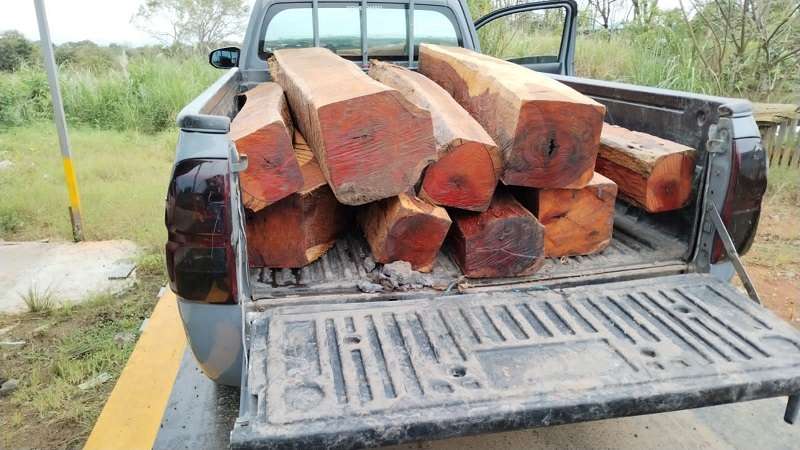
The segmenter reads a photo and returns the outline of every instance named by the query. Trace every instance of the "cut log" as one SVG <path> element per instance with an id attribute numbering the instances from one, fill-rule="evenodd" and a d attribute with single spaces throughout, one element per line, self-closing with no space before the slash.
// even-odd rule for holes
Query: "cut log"
<path id="1" fill-rule="evenodd" d="M 465 276 L 473 278 L 500 277 L 510 277 L 531 274 L 540 268 L 544 260 L 544 228 L 537 219 L 508 193 L 498 189 L 487 211 L 479 213 L 458 211 L 451 211 L 453 224 L 450 236 L 450 244 L 453 257 Z"/>
<path id="2" fill-rule="evenodd" d="M 231 124 L 230 135 L 239 152 L 248 156 L 248 168 L 239 174 L 244 206 L 252 211 L 257 211 L 295 192 L 303 186 L 303 179 L 292 146 L 292 124 L 283 91 L 277 83 L 263 83 L 253 88 L 245 94 L 246 102 Z"/>
<path id="3" fill-rule="evenodd" d="M 597 163 L 597 171 L 617 183 L 619 190 L 619 197 L 652 213 L 663 212 L 681 208 L 686 205 L 691 197 L 695 158 L 695 150 L 690 147 L 643 133 L 632 131 L 621 127 L 606 124 L 603 128 L 599 155 Z"/>
<path id="4" fill-rule="evenodd" d="M 436 156 L 430 113 L 406 100 L 399 92 L 372 79 L 352 63 L 323 48 L 277 50 L 269 61 L 271 75 L 284 89 L 298 126 L 308 141 L 330 186 L 340 202 L 349 205 L 358 205 L 394 196 L 406 191 L 418 181 L 422 171 Z"/>
<path id="5" fill-rule="evenodd" d="M 545 228 L 544 235 L 544 252 L 547 257 L 557 257 L 587 255 L 601 251 L 607 247 L 612 238 L 614 215 L 614 207 L 617 190 L 616 183 L 596 172 L 593 178 L 583 189 L 541 189 L 517 188 L 514 193 L 523 205 L 534 214 Z"/>
<path id="6" fill-rule="evenodd" d="M 439 160 L 428 167 L 423 178 L 419 197 L 433 204 L 475 211 L 483 211 L 487 209 L 502 171 L 502 159 L 493 140 L 478 122 L 443 89 L 425 76 L 404 67 L 372 60 L 368 74 L 384 84 L 397 90 L 415 105 L 430 111 L 433 121 L 433 130 Z"/>
<path id="7" fill-rule="evenodd" d="M 516 64 L 461 48 L 420 44 L 419 71 L 441 86 L 481 124 L 501 149 L 504 165 L 502 180 L 505 184 L 541 188 L 579 188 L 589 182 L 593 174 L 605 109 L 602 105 L 555 80 Z"/>
<path id="8" fill-rule="evenodd" d="M 304 183 L 299 191 L 256 213 L 251 213 L 247 219 L 248 254 L 251 267 L 288 268 L 298 268 L 309 264 L 319 258 L 333 246 L 337 237 L 347 225 L 348 217 L 346 207 L 338 203 L 331 190 L 327 185 L 317 162 L 300 134 L 296 132 L 295 139 L 296 159 L 299 163 Z"/>
<path id="9" fill-rule="evenodd" d="M 425 272 L 430 271 L 451 225 L 451 221 L 445 209 L 430 204 L 406 193 L 376 202 L 366 207 L 359 213 L 358 218 L 365 236 L 370 246 L 375 261 L 385 264 L 400 260 L 409 262 L 414 270 Z"/>

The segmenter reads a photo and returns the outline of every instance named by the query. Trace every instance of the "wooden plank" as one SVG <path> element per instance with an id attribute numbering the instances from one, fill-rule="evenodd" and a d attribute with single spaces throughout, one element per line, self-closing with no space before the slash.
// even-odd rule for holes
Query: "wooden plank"
<path id="1" fill-rule="evenodd" d="M 239 152 L 248 156 L 248 168 L 239 174 L 244 206 L 253 211 L 257 211 L 295 192 L 302 187 L 303 181 L 299 166 L 293 152 L 292 143 L 293 128 L 287 104 L 282 89 L 276 83 L 262 83 L 244 94 L 247 101 L 231 123 L 230 135 Z"/>
<path id="2" fill-rule="evenodd" d="M 779 124 L 778 134 L 775 143 L 777 155 L 777 159 L 776 166 L 787 166 L 788 164 L 789 150 L 787 150 L 787 140 L 789 128 L 787 123 L 788 122 L 784 121 Z"/>
<path id="3" fill-rule="evenodd" d="M 538 270 L 544 262 L 544 228 L 531 213 L 515 200 L 513 196 L 504 190 L 497 190 L 488 210 L 479 213 L 455 210 L 451 211 L 453 224 L 449 239 L 453 258 L 465 276 L 475 278 L 498 277 L 510 277 L 531 274 Z"/>
<path id="4" fill-rule="evenodd" d="M 417 182 L 423 170 L 436 156 L 430 113 L 406 100 L 399 92 L 372 79 L 352 63 L 323 48 L 277 50 L 269 61 L 271 75 L 284 89 L 298 126 L 308 141 L 332 190 L 340 202 L 349 205 L 358 205 L 394 196 L 406 191 Z"/>
<path id="5" fill-rule="evenodd" d="M 380 82 L 397 90 L 415 105 L 430 111 L 433 121 L 433 129 L 439 160 L 428 167 L 423 178 L 419 197 L 433 204 L 475 211 L 485 211 L 489 204 L 502 171 L 502 159 L 493 140 L 478 122 L 443 89 L 425 76 L 403 67 L 379 61 L 371 61 L 369 75 Z"/>
<path id="6" fill-rule="evenodd" d="M 767 154 L 768 165 L 771 166 L 773 165 L 773 158 L 775 155 L 774 145 L 775 129 L 775 125 L 770 124 L 768 125 L 759 125 L 759 131 L 762 138 L 762 144 Z"/>
<path id="7" fill-rule="evenodd" d="M 618 185 L 619 197 L 652 213 L 674 210 L 685 206 L 691 197 L 692 179 L 694 171 L 695 151 L 689 147 L 650 135 L 629 130 L 621 127 L 604 124 L 599 154 L 596 167 L 597 172 L 612 180 Z"/>
<path id="8" fill-rule="evenodd" d="M 347 209 L 338 202 L 326 182 L 319 166 L 301 134 L 295 133 L 295 143 L 296 158 L 300 165 L 304 183 L 298 192 L 256 213 L 249 214 L 246 220 L 249 262 L 252 267 L 286 268 L 299 268 L 311 263 L 323 255 L 334 245 L 336 239 L 349 223 Z"/>
<path id="9" fill-rule="evenodd" d="M 790 132 L 792 136 L 792 145 L 794 156 L 792 162 L 792 167 L 800 168 L 800 119 L 795 119 L 792 123 L 790 128 Z"/>
<path id="10" fill-rule="evenodd" d="M 527 209 L 533 213 L 544 227 L 544 252 L 547 257 L 559 257 L 594 254 L 608 247 L 612 237 L 614 216 L 614 206 L 617 193 L 616 183 L 596 172 L 588 185 L 580 189 L 541 189 L 519 188 L 514 191 L 515 196 Z"/>
<path id="11" fill-rule="evenodd" d="M 424 272 L 430 271 L 451 225 L 451 220 L 444 208 L 432 205 L 410 194 L 403 193 L 398 196 L 373 203 L 359 211 L 358 219 L 376 261 L 384 264 L 402 260 L 411 263 L 413 269 Z"/>
<path id="12" fill-rule="evenodd" d="M 501 150 L 504 161 L 503 182 L 508 185 L 544 188 L 583 187 L 592 177 L 606 107 L 571 88 L 546 76 L 515 64 L 465 49 L 427 44 L 420 44 L 419 71 L 440 85 L 482 125 Z"/>
<path id="13" fill-rule="evenodd" d="M 782 122 L 787 119 L 791 120 L 800 119 L 800 105 L 790 104 L 753 103 L 752 106 L 754 119 L 760 124 L 776 124 Z"/>

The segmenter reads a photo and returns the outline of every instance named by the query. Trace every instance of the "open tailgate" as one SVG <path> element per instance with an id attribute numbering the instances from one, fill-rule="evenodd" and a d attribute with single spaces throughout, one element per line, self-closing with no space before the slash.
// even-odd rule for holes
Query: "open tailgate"
<path id="1" fill-rule="evenodd" d="M 232 447 L 309 448 L 316 446 L 342 448 L 372 446 L 667 411 L 790 394 L 800 392 L 800 332 L 730 286 L 707 275 L 690 274 L 555 290 L 539 289 L 457 295 L 390 302 L 287 306 L 256 314 L 251 329 L 250 364 L 241 417 L 232 433 Z"/>

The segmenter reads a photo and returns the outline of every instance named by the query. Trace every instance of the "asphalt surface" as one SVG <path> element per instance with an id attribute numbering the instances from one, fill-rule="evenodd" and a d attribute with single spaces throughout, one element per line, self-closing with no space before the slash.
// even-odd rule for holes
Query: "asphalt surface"
<path id="1" fill-rule="evenodd" d="M 756 401 L 709 407 L 700 409 L 599 421 L 436 441 L 428 441 L 388 447 L 393 450 L 412 449 L 467 450 L 474 449 L 561 449 L 570 448 L 595 449 L 800 449 L 800 426 L 791 426 L 782 421 L 787 398 L 775 398 Z M 204 376 L 187 349 L 184 357 L 153 449 L 212 449 L 227 448 L 228 435 L 238 414 L 239 391 L 235 388 L 217 386 Z"/>

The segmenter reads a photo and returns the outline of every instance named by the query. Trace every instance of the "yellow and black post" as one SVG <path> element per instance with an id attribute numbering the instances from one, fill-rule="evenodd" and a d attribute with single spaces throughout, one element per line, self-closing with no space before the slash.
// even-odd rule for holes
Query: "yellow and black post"
<path id="1" fill-rule="evenodd" d="M 53 106 L 55 124 L 58 134 L 70 204 L 69 209 L 72 226 L 73 237 L 76 242 L 83 240 L 81 217 L 81 207 L 77 181 L 72 160 L 63 104 L 58 81 L 57 71 L 45 8 L 44 0 L 34 0 L 36 11 L 44 64 L 48 76 Z"/>

